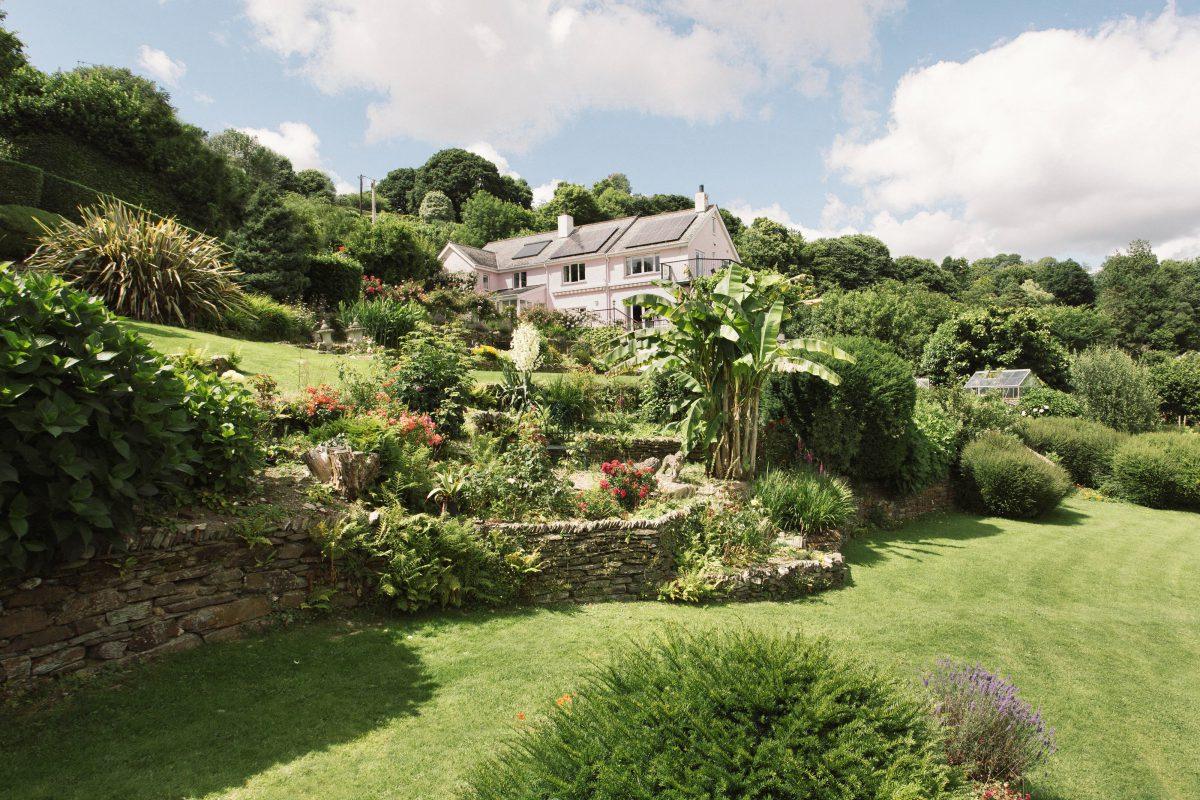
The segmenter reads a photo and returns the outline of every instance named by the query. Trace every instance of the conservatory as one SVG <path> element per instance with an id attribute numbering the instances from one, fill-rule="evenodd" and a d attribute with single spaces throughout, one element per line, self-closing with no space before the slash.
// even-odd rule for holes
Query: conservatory
<path id="1" fill-rule="evenodd" d="M 975 372 L 965 383 L 964 389 L 978 395 L 995 394 L 1010 402 L 1017 402 L 1026 391 L 1042 384 L 1030 369 L 1013 369 L 1011 370 L 983 370 Z"/>

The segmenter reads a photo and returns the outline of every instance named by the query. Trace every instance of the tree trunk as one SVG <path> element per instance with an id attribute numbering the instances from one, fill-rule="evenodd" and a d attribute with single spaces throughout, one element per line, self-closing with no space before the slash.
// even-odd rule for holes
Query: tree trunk
<path id="1" fill-rule="evenodd" d="M 319 445 L 303 454 L 302 459 L 316 478 L 323 483 L 329 483 L 334 490 L 349 500 L 357 499 L 371 484 L 379 473 L 379 454 L 358 452 L 344 445 Z"/>

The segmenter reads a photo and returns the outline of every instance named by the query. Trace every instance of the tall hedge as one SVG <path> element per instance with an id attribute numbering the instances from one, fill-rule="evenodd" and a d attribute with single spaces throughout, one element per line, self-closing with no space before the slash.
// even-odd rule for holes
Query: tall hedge
<path id="1" fill-rule="evenodd" d="M 308 276 L 309 285 L 305 293 L 305 301 L 335 309 L 342 303 L 352 304 L 358 299 L 362 289 L 363 267 L 358 261 L 341 253 L 315 255 L 310 259 Z"/>
<path id="2" fill-rule="evenodd" d="M 986 430 L 963 449 L 961 460 L 962 487 L 961 496 L 967 505 L 979 507 L 991 514 L 1013 518 L 1027 518 L 1040 516 L 1054 509 L 1071 490 L 1070 477 L 1064 468 L 1029 449 L 1014 435 Z"/>
<path id="3" fill-rule="evenodd" d="M 43 184 L 43 171 L 34 166 L 6 159 L 0 159 L 0 205 L 13 205 L 37 207 L 41 199 Z"/>

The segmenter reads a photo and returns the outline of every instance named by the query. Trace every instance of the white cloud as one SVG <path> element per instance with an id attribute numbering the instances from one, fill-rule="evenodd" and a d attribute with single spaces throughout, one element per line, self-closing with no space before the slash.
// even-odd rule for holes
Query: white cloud
<path id="1" fill-rule="evenodd" d="M 896 87 L 886 132 L 874 139 L 840 136 L 828 155 L 828 167 L 862 190 L 871 230 L 899 253 L 979 256 L 1003 249 L 1033 256 L 1075 253 L 1099 259 L 1137 237 L 1163 243 L 1177 255 L 1200 255 L 1200 146 L 1200 103 L 1196 102 L 1196 78 L 1200 73 L 1200 16 L 1180 15 L 1171 6 L 1154 18 L 1122 18 L 1093 31 L 1055 30 L 1029 32 L 962 62 L 942 62 L 907 74 Z"/>
<path id="2" fill-rule="evenodd" d="M 467 151 L 474 153 L 486 159 L 496 165 L 500 174 L 515 178 L 521 178 L 520 174 L 510 168 L 509 160 L 502 155 L 488 142 L 480 141 L 466 147 Z"/>
<path id="3" fill-rule="evenodd" d="M 186 72 L 186 65 L 183 61 L 171 59 L 165 51 L 141 44 L 138 55 L 138 65 L 153 78 L 160 83 L 170 87 L 176 87 Z"/>
<path id="4" fill-rule="evenodd" d="M 192 94 L 192 99 L 196 102 L 205 105 L 210 105 L 215 102 L 214 98 L 209 94 L 199 91 L 194 91 Z"/>
<path id="5" fill-rule="evenodd" d="M 565 181 L 560 178 L 555 178 L 545 183 L 532 188 L 532 205 L 535 207 L 543 205 L 553 199 L 554 193 L 558 185 Z"/>
<path id="6" fill-rule="evenodd" d="M 397 3 L 386 0 L 245 0 L 246 11 L 261 43 L 287 58 L 322 91 L 366 90 L 381 97 L 368 107 L 368 137 L 375 140 L 401 134 L 437 143 L 485 140 L 508 152 L 520 152 L 586 110 L 630 110 L 703 123 L 761 108 L 755 97 L 781 84 L 811 94 L 824 92 L 830 71 L 869 61 L 875 50 L 874 29 L 880 17 L 899 8 L 902 0 L 756 0 L 736 5 L 723 0 L 672 0 L 662 5 L 633 0 L 618 2 L 494 0 L 451 0 Z"/>
<path id="7" fill-rule="evenodd" d="M 264 146 L 288 158 L 295 170 L 316 169 L 326 172 L 335 183 L 336 190 L 340 193 L 356 192 L 359 187 L 351 184 L 335 172 L 327 168 L 320 153 L 320 137 L 307 123 L 288 121 L 280 124 L 277 129 L 243 127 L 237 129 L 253 138 Z"/>
<path id="8" fill-rule="evenodd" d="M 856 232 L 856 227 L 850 224 L 850 217 L 838 199 L 832 195 L 826 197 L 826 205 L 821 216 L 820 227 L 815 228 L 807 226 L 797 220 L 778 202 L 756 207 L 739 199 L 726 206 L 727 210 L 749 225 L 757 218 L 764 217 L 801 233 L 805 240 L 810 241 L 816 239 L 843 235 Z"/>

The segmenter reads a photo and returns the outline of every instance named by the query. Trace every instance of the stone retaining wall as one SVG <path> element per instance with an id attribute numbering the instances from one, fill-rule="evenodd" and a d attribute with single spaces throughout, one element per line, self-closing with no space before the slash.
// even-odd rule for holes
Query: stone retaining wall
<path id="1" fill-rule="evenodd" d="M 589 464 L 595 464 L 614 459 L 638 462 L 652 457 L 662 459 L 681 450 L 679 439 L 668 437 L 654 437 L 630 438 L 610 435 L 592 434 L 582 438 L 584 456 Z"/>
<path id="2" fill-rule="evenodd" d="M 324 572 L 321 556 L 309 533 L 312 527 L 329 512 L 313 509 L 270 524 L 254 545 L 239 533 L 235 522 L 182 523 L 173 529 L 143 533 L 129 540 L 125 552 L 56 568 L 47 574 L 0 588 L 0 695 L 22 690 L 39 679 L 90 671 L 107 664 L 120 664 L 236 637 L 263 624 L 272 612 L 300 607 Z"/>
<path id="3" fill-rule="evenodd" d="M 665 541 L 673 525 L 687 515 L 689 509 L 678 509 L 651 520 L 625 520 L 571 521 L 534 524 L 514 523 L 486 523 L 484 527 L 505 532 L 520 540 L 526 548 L 538 550 L 544 563 L 541 572 L 533 576 L 530 586 L 530 599 L 535 603 L 586 602 L 606 600 L 631 600 L 655 598 L 661 585 L 675 575 L 670 546 Z"/>
<path id="4" fill-rule="evenodd" d="M 775 559 L 766 564 L 752 567 L 728 577 L 721 587 L 723 599 L 738 601 L 783 600 L 791 599 L 844 585 L 849 570 L 841 554 L 835 553 L 813 553 L 811 558 L 799 559 Z"/>
<path id="5" fill-rule="evenodd" d="M 880 492 L 868 488 L 856 487 L 856 494 L 859 506 L 858 516 L 860 524 L 875 524 L 898 525 L 930 513 L 953 510 L 954 504 L 953 492 L 949 479 L 931 485 L 915 495 L 901 498 L 891 498 Z"/>

